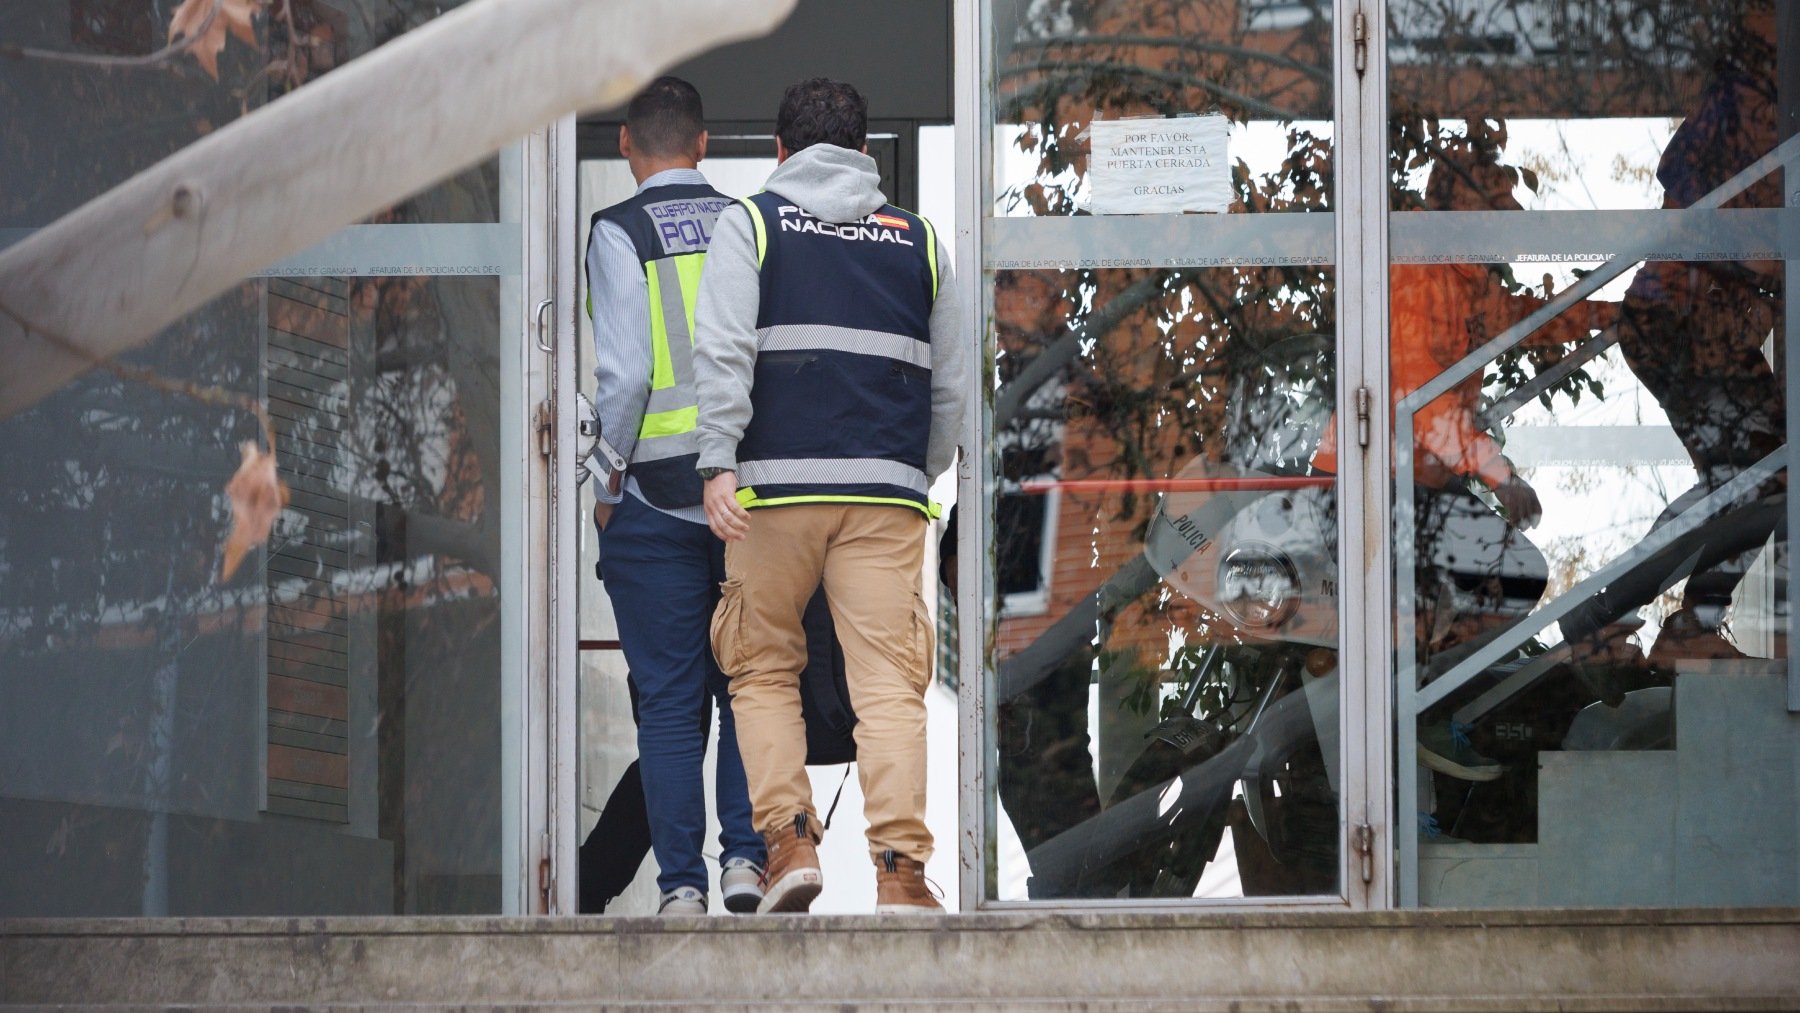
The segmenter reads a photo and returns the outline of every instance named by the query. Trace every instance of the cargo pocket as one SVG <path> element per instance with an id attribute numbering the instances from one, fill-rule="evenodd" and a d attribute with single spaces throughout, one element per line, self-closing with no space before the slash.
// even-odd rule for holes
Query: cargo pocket
<path id="1" fill-rule="evenodd" d="M 722 595 L 711 620 L 710 637 L 715 660 L 722 672 L 729 677 L 741 674 L 744 665 L 742 579 L 733 578 L 721 583 Z"/>
<path id="2" fill-rule="evenodd" d="M 916 689 L 922 694 L 930 684 L 935 664 L 935 632 L 930 614 L 925 605 L 922 595 L 915 591 L 913 595 L 912 612 L 912 664 L 911 675 Z"/>

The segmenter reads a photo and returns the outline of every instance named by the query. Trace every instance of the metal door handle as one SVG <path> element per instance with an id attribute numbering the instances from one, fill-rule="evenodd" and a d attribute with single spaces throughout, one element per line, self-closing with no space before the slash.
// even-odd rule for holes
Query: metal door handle
<path id="1" fill-rule="evenodd" d="M 539 350 L 551 354 L 555 349 L 545 339 L 546 325 L 546 312 L 553 304 L 553 299 L 547 298 L 539 303 L 534 314 L 534 319 L 536 331 L 536 343 Z"/>

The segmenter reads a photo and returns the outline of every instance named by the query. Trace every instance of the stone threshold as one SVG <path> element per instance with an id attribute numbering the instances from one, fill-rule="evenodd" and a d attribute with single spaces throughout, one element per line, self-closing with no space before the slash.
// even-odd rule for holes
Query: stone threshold
<path id="1" fill-rule="evenodd" d="M 0 920 L 0 1005 L 114 1007 L 285 1007 L 552 1006 L 788 1008 L 1447 1010 L 1751 1010 L 1800 1008 L 1800 908 L 1379 912 L 1316 911 L 998 912 L 925 917 L 779 916 L 755 918 L 455 917 Z"/>

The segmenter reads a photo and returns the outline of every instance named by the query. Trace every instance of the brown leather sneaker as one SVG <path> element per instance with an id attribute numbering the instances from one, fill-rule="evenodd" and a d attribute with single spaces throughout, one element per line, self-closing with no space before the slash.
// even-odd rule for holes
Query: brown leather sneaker
<path id="1" fill-rule="evenodd" d="M 918 914 L 941 913 L 943 909 L 926 878 L 923 864 L 889 849 L 877 861 L 877 897 L 876 914 Z"/>
<path id="2" fill-rule="evenodd" d="M 785 827 L 763 832 L 767 850 L 767 861 L 762 881 L 764 896 L 756 909 L 758 913 L 805 912 L 822 889 L 822 876 L 816 851 L 819 835 L 806 814 L 800 813 L 795 816 L 791 830 Z"/>

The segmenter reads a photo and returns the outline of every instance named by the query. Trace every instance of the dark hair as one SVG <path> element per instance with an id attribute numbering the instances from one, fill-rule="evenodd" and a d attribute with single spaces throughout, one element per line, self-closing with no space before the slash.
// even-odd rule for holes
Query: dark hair
<path id="1" fill-rule="evenodd" d="M 821 142 L 859 151 L 865 146 L 867 133 L 867 102 L 852 85 L 823 78 L 813 78 L 788 87 L 780 104 L 776 124 L 776 135 L 790 154 Z"/>
<path id="2" fill-rule="evenodd" d="M 688 153 L 705 128 L 701 98 L 696 88 L 687 81 L 671 76 L 663 76 L 650 83 L 630 102 L 626 112 L 626 123 L 634 148 L 646 155 L 670 156 Z"/>

